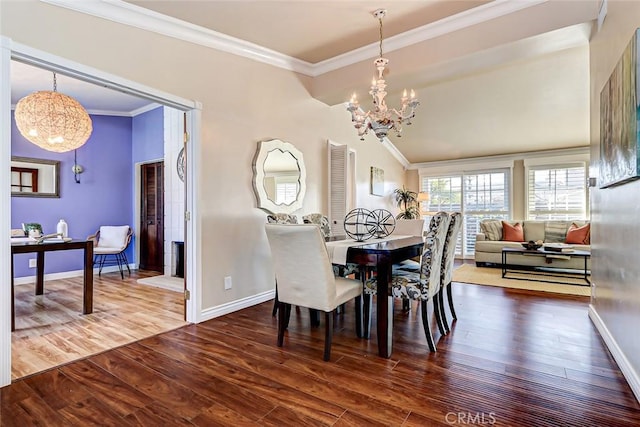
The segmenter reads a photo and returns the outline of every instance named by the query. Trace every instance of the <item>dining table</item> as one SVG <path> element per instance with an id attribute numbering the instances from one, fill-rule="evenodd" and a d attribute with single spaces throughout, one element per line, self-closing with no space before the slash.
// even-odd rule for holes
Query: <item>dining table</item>
<path id="1" fill-rule="evenodd" d="M 12 239 L 11 248 L 11 331 L 15 330 L 14 278 L 14 255 L 19 254 L 32 253 L 36 253 L 36 278 L 35 295 L 43 295 L 44 291 L 44 278 L 45 252 L 77 250 L 83 250 L 83 262 L 84 266 L 83 281 L 83 314 L 91 314 L 93 310 L 93 241 L 89 240 L 79 240 L 73 239 L 69 240 L 55 239 L 46 240 L 39 242 L 26 238 L 22 239 Z"/>
<path id="2" fill-rule="evenodd" d="M 393 350 L 393 298 L 390 294 L 389 289 L 392 273 L 392 265 L 421 255 L 424 244 L 424 238 L 413 236 L 397 236 L 391 235 L 385 238 L 380 238 L 367 241 L 360 241 L 344 239 L 331 240 L 326 243 L 330 258 L 333 264 L 343 265 L 350 263 L 359 265 L 362 270 L 374 268 L 377 275 L 376 324 L 378 351 L 379 357 L 390 358 Z"/>

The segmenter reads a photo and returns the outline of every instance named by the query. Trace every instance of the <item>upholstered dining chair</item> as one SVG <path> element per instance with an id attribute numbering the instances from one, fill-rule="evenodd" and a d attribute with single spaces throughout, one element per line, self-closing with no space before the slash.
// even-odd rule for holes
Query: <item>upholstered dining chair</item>
<path id="1" fill-rule="evenodd" d="M 442 264 L 442 256 L 450 219 L 449 214 L 445 212 L 437 212 L 431 219 L 422 252 L 419 272 L 413 272 L 400 269 L 395 269 L 392 275 L 389 294 L 391 298 L 400 298 L 404 300 L 415 300 L 420 302 L 423 326 L 430 351 L 435 353 L 436 347 L 430 328 L 427 306 L 428 300 L 433 300 L 434 312 L 441 335 L 446 334 L 441 317 L 442 310 L 439 306 L 440 302 L 438 298 L 434 297 L 440 290 L 440 272 Z M 372 277 L 365 282 L 364 293 L 364 314 L 365 336 L 367 336 L 370 325 L 371 296 L 377 294 L 377 277 Z"/>
<path id="2" fill-rule="evenodd" d="M 424 231 L 425 219 L 401 219 L 396 221 L 395 227 L 391 235 L 399 235 L 414 236 L 423 237 Z"/>
<path id="3" fill-rule="evenodd" d="M 458 319 L 454 307 L 452 296 L 452 289 L 451 287 L 455 254 L 455 250 L 459 234 L 462 224 L 462 214 L 459 212 L 455 212 L 450 215 L 450 220 L 444 246 L 441 270 L 441 288 L 438 295 L 440 300 L 440 307 L 442 311 L 442 317 L 444 326 L 447 332 L 449 332 L 449 327 L 444 307 L 444 294 L 446 290 L 448 302 L 453 321 Z"/>
<path id="4" fill-rule="evenodd" d="M 360 320 L 360 300 L 362 293 L 361 281 L 334 276 L 324 239 L 319 228 L 312 224 L 286 225 L 266 224 L 265 228 L 271 250 L 277 282 L 279 303 L 278 316 L 278 334 L 277 343 L 279 347 L 283 346 L 284 334 L 288 324 L 292 304 L 324 312 L 325 316 L 325 343 L 323 360 L 329 361 L 333 331 L 333 315 L 337 306 L 356 298 L 356 331 Z"/>
<path id="5" fill-rule="evenodd" d="M 131 227 L 125 225 L 123 226 L 101 226 L 99 230 L 94 234 L 87 237 L 87 240 L 92 240 L 94 243 L 94 265 L 99 266 L 99 276 L 105 264 L 118 265 L 121 276 L 124 280 L 124 268 L 125 266 L 130 276 L 130 270 L 125 251 L 129 245 L 133 234 Z"/>

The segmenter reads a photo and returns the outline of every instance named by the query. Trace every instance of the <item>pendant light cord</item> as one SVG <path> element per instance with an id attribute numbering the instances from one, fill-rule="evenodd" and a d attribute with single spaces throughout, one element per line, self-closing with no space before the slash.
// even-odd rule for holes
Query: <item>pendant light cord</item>
<path id="1" fill-rule="evenodd" d="M 57 92 L 57 79 L 56 74 L 57 73 L 53 72 L 53 92 Z"/>
<path id="2" fill-rule="evenodd" d="M 379 57 L 382 58 L 383 56 L 382 44 L 383 40 L 383 29 L 382 18 L 379 18 L 379 34 L 380 38 L 379 45 Z M 54 77 L 55 79 L 55 75 L 54 73 Z"/>

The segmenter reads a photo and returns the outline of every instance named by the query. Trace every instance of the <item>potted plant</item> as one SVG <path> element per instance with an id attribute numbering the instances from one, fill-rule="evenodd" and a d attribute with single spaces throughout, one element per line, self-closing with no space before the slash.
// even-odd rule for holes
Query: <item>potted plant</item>
<path id="1" fill-rule="evenodd" d="M 397 206 L 402 210 L 396 217 L 396 219 L 415 219 L 419 218 L 419 210 L 417 204 L 417 192 L 406 189 L 403 185 L 402 189 L 394 189 L 394 195 Z"/>

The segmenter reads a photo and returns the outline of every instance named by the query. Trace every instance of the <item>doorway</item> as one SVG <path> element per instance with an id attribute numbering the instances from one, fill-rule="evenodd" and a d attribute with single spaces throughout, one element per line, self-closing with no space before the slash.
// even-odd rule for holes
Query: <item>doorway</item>
<path id="1" fill-rule="evenodd" d="M 140 209 L 141 213 L 140 220 L 140 257 L 139 264 L 141 269 L 164 273 L 164 178 L 163 174 L 164 166 L 164 162 L 160 161 L 141 165 L 141 204 Z"/>
<path id="2" fill-rule="evenodd" d="M 0 121 L 0 167 L 9 170 L 11 153 L 10 114 L 10 61 L 13 59 L 52 71 L 63 73 L 81 80 L 147 99 L 186 112 L 189 133 L 193 136 L 188 147 L 190 157 L 199 150 L 199 144 L 201 105 L 197 102 L 174 96 L 63 58 L 22 45 L 13 43 L 9 38 L 0 37 L 0 74 L 4 76 L 0 89 L 1 110 Z M 0 320 L 0 364 L 0 386 L 8 385 L 11 381 L 11 347 L 10 316 L 3 316 Z M 191 297 L 186 303 L 186 314 L 188 322 L 197 322 L 199 318 L 199 285 L 192 279 L 185 282 Z M 185 184 L 189 182 L 185 209 L 186 213 L 197 212 L 197 201 L 194 197 L 197 191 L 197 184 L 194 178 L 198 172 L 192 169 L 185 174 Z M 188 258 L 194 251 L 194 247 L 199 244 L 199 223 L 195 221 L 186 221 L 185 249 Z M 0 280 L 5 283 L 10 283 L 10 247 L 0 247 Z M 11 213 L 10 209 L 0 210 L 0 223 L 5 224 L 0 229 L 0 238 L 9 239 Z M 0 195 L 5 205 L 10 206 L 10 190 L 9 174 L 0 175 L 0 188 L 6 188 Z M 187 262 L 185 276 L 192 278 L 198 277 L 195 264 Z M 10 300 L 5 298 L 0 311 L 8 313 L 10 309 Z"/>

